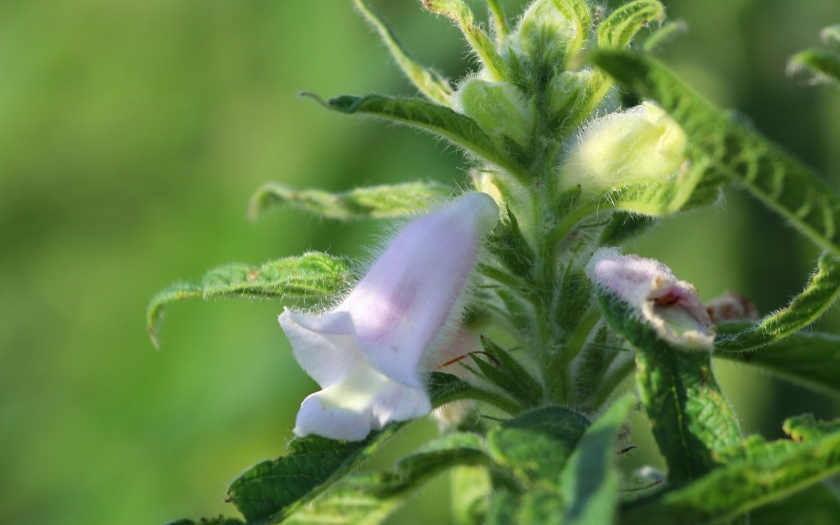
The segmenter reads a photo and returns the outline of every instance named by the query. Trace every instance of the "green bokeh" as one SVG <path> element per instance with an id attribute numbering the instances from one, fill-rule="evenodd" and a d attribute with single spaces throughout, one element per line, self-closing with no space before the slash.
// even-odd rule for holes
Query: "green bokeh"
<path id="1" fill-rule="evenodd" d="M 295 94 L 304 88 L 324 95 L 413 92 L 347 0 L 295 1 L 146 0 L 142 2 L 5 0 L 0 11 L 0 522 L 21 524 L 155 524 L 179 517 L 234 513 L 223 501 L 226 487 L 247 465 L 283 453 L 299 401 L 316 387 L 297 367 L 276 321 L 280 303 L 189 303 L 170 308 L 159 352 L 152 348 L 142 323 L 150 295 L 178 278 L 200 276 L 205 269 L 230 261 L 259 262 L 312 249 L 359 256 L 376 243 L 376 224 L 320 221 L 292 210 L 275 211 L 254 225 L 244 219 L 249 194 L 267 179 L 340 191 L 353 186 L 422 179 L 463 184 L 466 167 L 452 147 L 411 130 L 330 114 Z M 746 114 L 755 126 L 836 181 L 840 173 L 840 91 L 807 87 L 783 75 L 786 58 L 804 47 L 817 45 L 819 28 L 840 21 L 837 0 L 675 0 L 667 3 L 670 18 L 687 20 L 691 30 L 663 52 L 663 58 L 714 102 Z M 779 307 L 803 286 L 818 252 L 765 209 L 733 189 L 725 206 L 680 215 L 632 246 L 633 251 L 668 262 L 677 275 L 696 284 L 706 300 L 730 288 L 754 299 L 763 313 Z M 783 416 L 808 411 L 827 418 L 838 414 L 836 402 L 732 365 L 720 366 L 723 382 L 747 430 L 775 436 Z M 469 65 L 457 31 L 422 11 L 418 2 L 376 2 L 418 58 L 455 78 Z M 393 518 L 394 523 L 441 522 L 447 511 L 445 483 L 437 483 Z M 426 424 L 405 435 L 371 466 L 386 467 L 390 458 L 435 431 Z M 629 466 L 651 456 L 652 442 L 639 438 L 644 450 L 626 461 Z M 820 325 L 840 333 L 840 316 L 834 310 Z M 509 1 L 509 12 L 517 13 L 520 2 Z"/>

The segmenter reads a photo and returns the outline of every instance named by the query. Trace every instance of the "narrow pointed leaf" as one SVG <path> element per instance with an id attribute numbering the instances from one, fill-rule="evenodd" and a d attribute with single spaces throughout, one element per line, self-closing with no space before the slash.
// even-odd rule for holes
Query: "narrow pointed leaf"
<path id="1" fill-rule="evenodd" d="M 154 345 L 158 345 L 157 333 L 165 305 L 190 298 L 214 299 L 221 297 L 238 297 L 254 299 L 270 298 L 303 299 L 321 299 L 341 292 L 347 287 L 350 276 L 350 264 L 346 259 L 333 257 L 322 253 L 310 253 L 297 257 L 287 257 L 256 266 L 238 263 L 223 265 L 209 271 L 200 280 L 176 282 L 153 296 L 147 311 L 147 328 Z"/>
<path id="2" fill-rule="evenodd" d="M 300 190 L 278 183 L 270 182 L 265 184 L 252 196 L 249 206 L 249 217 L 254 220 L 273 207 L 290 205 L 327 218 L 346 220 L 368 218 L 390 218 L 419 213 L 427 212 L 433 204 L 441 202 L 452 193 L 452 189 L 442 185 L 431 183 L 410 183 L 358 188 L 347 192 L 333 193 L 317 190 Z"/>
<path id="3" fill-rule="evenodd" d="M 371 8 L 364 0 L 353 0 L 357 8 L 380 36 L 398 65 L 411 82 L 427 97 L 434 102 L 446 106 L 450 106 L 452 90 L 446 81 L 438 74 L 418 64 L 414 60 L 402 46 L 391 29 Z"/>
<path id="4" fill-rule="evenodd" d="M 508 78 L 507 67 L 497 51 L 493 42 L 485 32 L 477 25 L 472 12 L 466 3 L 462 0 L 421 0 L 423 4 L 429 11 L 446 16 L 454 21 L 461 30 L 465 38 L 488 71 L 497 80 L 503 80 Z"/>
<path id="5" fill-rule="evenodd" d="M 487 0 L 488 7 L 492 16 L 494 31 L 496 38 L 496 42 L 499 43 L 503 41 L 507 36 L 510 30 L 503 8 L 499 0 Z"/>
<path id="6" fill-rule="evenodd" d="M 626 505 L 621 510 L 618 524 L 625 525 L 643 523 L 647 525 L 700 525 L 724 523 L 754 509 L 797 493 L 840 471 L 840 433 L 834 433 L 817 440 L 796 444 L 769 458 L 755 458 L 736 461 L 715 470 L 695 482 L 678 489 L 657 494 Z"/>
<path id="7" fill-rule="evenodd" d="M 819 259 L 817 269 L 804 291 L 795 297 L 787 307 L 767 316 L 754 326 L 735 334 L 723 334 L 718 336 L 715 346 L 718 352 L 736 352 L 759 347 L 781 339 L 811 324 L 831 306 L 840 294 L 840 261 L 830 254 L 824 254 Z"/>
<path id="8" fill-rule="evenodd" d="M 475 121 L 448 108 L 436 105 L 418 98 L 400 98 L 372 95 L 362 97 L 350 96 L 340 96 L 324 102 L 311 93 L 302 94 L 313 97 L 329 109 L 348 114 L 370 115 L 416 127 L 431 132 L 449 140 L 471 153 L 498 165 L 520 178 L 524 177 L 522 169 L 498 150 L 492 138 L 485 133 Z"/>
<path id="9" fill-rule="evenodd" d="M 800 163 L 767 139 L 714 107 L 657 61 L 643 54 L 627 51 L 599 50 L 590 55 L 590 60 L 611 75 L 624 87 L 643 97 L 654 99 L 682 126 L 694 146 L 713 161 L 717 169 L 726 174 L 730 181 L 741 183 L 754 195 L 797 227 L 811 239 L 836 255 L 840 255 L 840 200 L 836 191 L 817 174 Z"/>
<path id="10" fill-rule="evenodd" d="M 807 71 L 814 75 L 814 79 L 818 82 L 821 81 L 830 82 L 835 84 L 840 83 L 840 56 L 836 53 L 829 51 L 817 49 L 810 49 L 798 53 L 791 58 L 788 63 L 788 72 L 794 74 L 803 71 Z"/>
<path id="11" fill-rule="evenodd" d="M 565 506 L 562 523 L 566 525 L 595 525 L 612 523 L 617 504 L 620 477 L 616 463 L 616 440 L 623 425 L 635 403 L 634 397 L 628 394 L 618 400 L 586 430 L 565 467 L 561 476 L 561 489 Z"/>
<path id="12" fill-rule="evenodd" d="M 588 39 L 592 20 L 590 8 L 584 0 L 553 0 L 554 4 L 563 15 L 572 22 L 574 33 L 569 42 L 567 50 L 567 63 L 577 55 L 583 48 Z"/>
<path id="13" fill-rule="evenodd" d="M 470 434 L 451 434 L 429 444 L 421 450 L 401 460 L 394 471 L 368 475 L 351 475 L 338 482 L 331 490 L 305 507 L 300 508 L 281 523 L 300 525 L 317 525 L 327 523 L 335 525 L 374 525 L 380 523 L 412 494 L 423 483 L 443 472 L 458 466 L 486 464 L 490 461 L 483 449 L 483 443 L 478 436 Z M 265 521 L 260 524 L 279 523 L 279 521 Z"/>
<path id="14" fill-rule="evenodd" d="M 429 376 L 427 382 L 434 406 L 438 407 L 452 402 L 466 399 L 485 402 L 494 406 L 512 415 L 519 414 L 523 409 L 519 404 L 503 395 L 476 387 L 465 381 L 453 375 L 439 372 L 431 372 Z"/>
<path id="15" fill-rule="evenodd" d="M 645 52 L 653 52 L 664 43 L 672 39 L 677 35 L 687 32 L 688 28 L 687 24 L 683 21 L 673 21 L 665 24 L 661 27 L 655 30 L 645 41 L 642 48 Z"/>
<path id="16" fill-rule="evenodd" d="M 716 352 L 715 357 L 736 361 L 761 368 L 779 376 L 834 395 L 840 395 L 840 337 L 829 334 L 813 333 L 797 333 L 762 347 L 752 352 Z"/>
<path id="17" fill-rule="evenodd" d="M 472 360 L 484 377 L 509 394 L 525 407 L 532 407 L 538 405 L 543 399 L 543 389 L 539 382 L 533 378 L 529 372 L 523 368 L 516 359 L 503 349 L 488 339 L 482 337 L 482 344 L 485 352 L 492 357 L 495 363 L 491 363 L 476 354 L 472 354 Z"/>
<path id="18" fill-rule="evenodd" d="M 661 3 L 655 0 L 639 0 L 627 3 L 618 8 L 605 19 L 598 28 L 598 48 L 619 49 L 627 47 L 638 32 L 652 22 L 664 19 L 664 8 Z"/>
<path id="19" fill-rule="evenodd" d="M 491 455 L 498 464 L 509 469 L 524 483 L 556 488 L 560 482 L 560 473 L 583 435 L 590 422 L 586 417 L 567 409 L 556 406 L 547 406 L 530 411 L 505 422 L 497 429 L 490 432 L 487 437 L 488 448 Z"/>
<path id="20" fill-rule="evenodd" d="M 658 224 L 659 220 L 653 217 L 641 215 L 637 215 L 629 212 L 620 211 L 613 214 L 608 225 L 602 232 L 598 244 L 600 246 L 617 246 L 640 235 L 645 233 Z"/>

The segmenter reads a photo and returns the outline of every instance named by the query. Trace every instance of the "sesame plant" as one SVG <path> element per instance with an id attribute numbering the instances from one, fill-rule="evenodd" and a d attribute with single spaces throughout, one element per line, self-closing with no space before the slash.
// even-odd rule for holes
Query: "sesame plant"
<path id="1" fill-rule="evenodd" d="M 233 264 L 212 269 L 201 280 L 177 282 L 154 297 L 147 315 L 153 342 L 164 306 L 188 298 L 242 297 L 280 300 L 279 323 L 301 368 L 322 388 L 301 401 L 292 440 L 282 456 L 252 466 L 230 485 L 227 497 L 242 517 L 202 519 L 201 524 L 379 524 L 429 478 L 451 474 L 453 520 L 460 524 L 587 524 L 840 523 L 840 499 L 825 481 L 840 470 L 840 421 L 824 422 L 807 415 L 787 419 L 783 428 L 789 438 L 771 442 L 745 434 L 716 380 L 711 357 L 741 362 L 824 391 L 840 393 L 840 337 L 804 330 L 840 295 L 840 196 L 821 177 L 755 131 L 703 99 L 650 53 L 680 25 L 664 21 L 663 5 L 654 0 L 636 0 L 609 11 L 580 0 L 536 0 L 515 20 L 506 16 L 497 0 L 486 0 L 491 22 L 481 25 L 463 0 L 422 0 L 422 7 L 460 27 L 478 69 L 454 83 L 415 62 L 383 20 L 362 0 L 354 0 L 359 12 L 382 38 L 395 61 L 419 92 L 418 97 L 340 96 L 326 100 L 306 92 L 330 112 L 369 116 L 422 129 L 459 147 L 472 169 L 470 179 L 447 186 L 423 182 L 351 189 L 340 195 L 270 183 L 255 192 L 250 209 L 255 217 L 276 206 L 293 206 L 332 220 L 390 219 L 391 239 L 369 265 L 324 252 L 285 257 L 257 266 Z M 664 263 L 623 253 L 619 245 L 675 212 L 714 204 L 725 186 L 736 185 L 760 200 L 825 251 L 800 295 L 762 319 L 749 301 L 731 293 L 703 305 L 693 285 L 678 279 Z M 356 467 L 402 428 L 431 413 L 440 423 L 441 434 L 382 473 L 359 473 Z M 634 410 L 646 417 L 667 469 L 622 473 L 618 464 L 634 438 L 626 420 Z M 791 63 L 826 82 L 840 81 L 840 58 L 830 47 L 840 45 L 840 26 L 824 30 L 827 49 L 800 52 Z M 633 108 L 621 107 L 631 96 L 642 102 Z"/>

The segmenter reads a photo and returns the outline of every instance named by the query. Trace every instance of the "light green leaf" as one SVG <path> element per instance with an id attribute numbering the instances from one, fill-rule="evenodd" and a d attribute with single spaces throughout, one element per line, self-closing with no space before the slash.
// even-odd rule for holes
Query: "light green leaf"
<path id="1" fill-rule="evenodd" d="M 566 505 L 561 523 L 565 525 L 598 525 L 612 523 L 617 503 L 620 478 L 615 462 L 617 438 L 622 427 L 636 401 L 633 395 L 629 394 L 619 399 L 586 430 L 561 474 L 561 491 Z"/>
<path id="2" fill-rule="evenodd" d="M 414 60 L 402 46 L 391 29 L 371 8 L 364 0 L 353 0 L 356 7 L 379 34 L 393 57 L 403 72 L 414 85 L 429 99 L 441 105 L 450 106 L 452 91 L 447 81 L 437 73 L 418 64 Z"/>
<path id="3" fill-rule="evenodd" d="M 374 95 L 360 97 L 345 95 L 324 101 L 311 93 L 302 93 L 302 95 L 312 97 L 327 108 L 346 114 L 370 115 L 416 127 L 431 132 L 449 140 L 470 153 L 496 164 L 522 180 L 527 177 L 522 168 L 507 156 L 507 152 L 502 152 L 498 150 L 492 138 L 485 133 L 475 121 L 448 108 L 436 105 L 418 98 L 397 98 Z"/>
<path id="4" fill-rule="evenodd" d="M 496 50 L 494 43 L 475 21 L 472 11 L 463 0 L 421 0 L 423 4 L 429 11 L 446 16 L 453 20 L 461 30 L 465 38 L 490 74 L 496 80 L 504 80 L 508 79 L 507 67 L 501 57 Z"/>
<path id="5" fill-rule="evenodd" d="M 659 22 L 664 19 L 664 8 L 661 3 L 655 0 L 639 0 L 621 5 L 601 23 L 598 29 L 598 48 L 619 49 L 627 47 L 638 32 L 650 23 L 655 21 Z"/>
<path id="6" fill-rule="evenodd" d="M 361 461 L 369 456 L 401 427 L 404 423 L 393 423 L 381 431 L 373 433 L 364 440 L 351 442 L 331 440 L 316 436 L 292 439 L 287 455 L 272 461 L 265 461 L 253 466 L 231 484 L 228 493 L 229 498 L 248 522 L 277 523 L 305 504 L 313 499 L 346 474 Z"/>
<path id="7" fill-rule="evenodd" d="M 810 49 L 798 53 L 791 58 L 788 63 L 788 70 L 789 74 L 795 74 L 803 71 L 807 71 L 814 75 L 815 82 L 826 82 L 836 84 L 840 83 L 840 55 L 831 51 L 816 49 Z"/>
<path id="8" fill-rule="evenodd" d="M 660 63 L 644 54 L 627 51 L 599 50 L 589 56 L 590 60 L 611 75 L 624 87 L 643 97 L 654 99 L 683 127 L 693 145 L 714 162 L 715 167 L 733 181 L 744 185 L 750 192 L 793 224 L 814 241 L 836 255 L 840 255 L 840 239 L 838 229 L 840 222 L 840 201 L 835 190 L 818 175 L 804 166 L 761 135 L 715 108 Z"/>
<path id="9" fill-rule="evenodd" d="M 147 311 L 147 329 L 154 345 L 158 346 L 158 328 L 163 316 L 163 309 L 168 304 L 190 298 L 209 299 L 223 297 L 238 297 L 254 299 L 272 298 L 289 299 L 320 299 L 340 293 L 347 288 L 350 277 L 350 264 L 346 259 L 333 257 L 326 254 L 313 252 L 296 257 L 287 257 L 256 266 L 239 263 L 223 265 L 209 271 L 199 280 L 176 282 L 158 293 L 152 298 Z"/>
<path id="10" fill-rule="evenodd" d="M 568 409 L 556 406 L 546 406 L 525 413 L 513 419 L 506 421 L 498 428 L 488 433 L 487 442 L 489 451 L 496 463 L 511 470 L 521 481 L 529 485 L 539 485 L 556 488 L 561 480 L 559 475 L 590 423 L 586 417 Z"/>
<path id="11" fill-rule="evenodd" d="M 736 352 L 759 347 L 781 339 L 811 324 L 831 306 L 840 294 L 840 263 L 833 255 L 823 254 L 818 261 L 818 266 L 805 289 L 791 301 L 787 307 L 767 316 L 754 326 L 735 334 L 720 333 L 715 344 L 717 352 Z"/>
<path id="12" fill-rule="evenodd" d="M 812 441 L 821 439 L 831 434 L 840 433 L 840 420 L 828 421 L 829 422 L 816 420 L 810 413 L 805 415 L 788 418 L 783 425 L 783 430 L 790 436 L 793 441 L 798 442 Z"/>
<path id="13" fill-rule="evenodd" d="M 813 333 L 797 333 L 750 352 L 716 352 L 716 357 L 739 362 L 758 367 L 785 378 L 834 395 L 840 394 L 840 337 L 829 334 Z M 718 329 L 727 327 L 723 325 Z"/>
<path id="14" fill-rule="evenodd" d="M 592 21 L 590 8 L 584 0 L 553 0 L 556 7 L 564 16 L 572 22 L 573 26 L 573 34 L 569 42 L 567 49 L 567 65 L 583 48 L 589 36 Z"/>
<path id="15" fill-rule="evenodd" d="M 642 47 L 643 51 L 648 52 L 653 52 L 664 43 L 672 39 L 677 35 L 686 33 L 688 29 L 688 25 L 683 21 L 674 21 L 663 25 L 652 33 L 645 41 Z"/>
<path id="16" fill-rule="evenodd" d="M 488 469 L 478 466 L 464 466 L 453 469 L 450 475 L 452 514 L 455 525 L 483 525 L 488 508 L 490 496 L 494 491 Z"/>
<path id="17" fill-rule="evenodd" d="M 780 500 L 817 483 L 824 478 L 840 472 L 840 433 L 834 433 L 817 440 L 796 444 L 770 458 L 752 458 L 734 462 L 719 468 L 689 485 L 641 499 L 623 506 L 620 513 L 619 525 L 643 524 L 648 525 L 699 525 L 723 523 L 768 503 Z"/>
<path id="18" fill-rule="evenodd" d="M 409 183 L 358 188 L 347 192 L 331 193 L 319 190 L 299 190 L 279 183 L 269 182 L 260 187 L 250 200 L 249 209 L 249 217 L 254 221 L 268 210 L 276 206 L 290 205 L 327 218 L 343 220 L 369 218 L 390 218 L 419 213 L 427 212 L 432 205 L 441 202 L 454 191 L 450 188 L 436 183 Z"/>
<path id="19" fill-rule="evenodd" d="M 419 485 L 442 472 L 458 466 L 487 464 L 489 459 L 483 450 L 482 439 L 474 434 L 454 433 L 432 442 L 422 449 L 398 462 L 395 471 L 368 475 L 351 475 L 338 482 L 331 490 L 305 507 L 300 508 L 283 521 L 284 524 L 311 525 L 327 523 L 337 525 L 374 525 L 380 523 L 410 495 Z M 264 521 L 263 523 L 279 523 L 279 521 Z"/>
<path id="20" fill-rule="evenodd" d="M 840 45 L 840 25 L 835 25 L 824 28 L 820 33 L 821 38 L 827 43 L 830 44 Z"/>
<path id="21" fill-rule="evenodd" d="M 493 22 L 493 26 L 497 44 L 502 42 L 507 36 L 510 30 L 509 26 L 507 22 L 503 7 L 498 0 L 487 0 L 488 7 L 492 17 Z"/>
<path id="22" fill-rule="evenodd" d="M 798 492 L 780 501 L 775 501 L 760 507 L 750 512 L 750 525 L 794 525 L 798 524 L 817 525 L 835 525 L 840 523 L 840 500 L 826 487 L 822 484 L 817 484 Z"/>

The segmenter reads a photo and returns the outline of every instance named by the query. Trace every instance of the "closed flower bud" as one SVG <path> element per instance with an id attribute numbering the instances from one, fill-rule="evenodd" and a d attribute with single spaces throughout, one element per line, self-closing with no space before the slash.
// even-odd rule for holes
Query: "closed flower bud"
<path id="1" fill-rule="evenodd" d="M 685 133 L 675 121 L 660 108 L 650 103 L 645 103 L 627 111 L 609 114 L 594 121 L 583 132 L 561 167 L 560 178 L 561 191 L 580 185 L 584 193 L 598 193 L 632 181 L 666 179 L 677 171 L 683 163 L 687 138 Z"/>
<path id="2" fill-rule="evenodd" d="M 427 414 L 432 408 L 421 374 L 439 364 L 434 354 L 444 348 L 462 313 L 463 299 L 483 238 L 498 223 L 499 211 L 494 199 L 483 193 L 470 193 L 436 212 L 422 217 L 407 225 L 394 239 L 348 296 L 332 310 L 319 315 L 284 311 L 279 320 L 299 364 L 323 388 L 305 399 L 298 414 L 294 433 L 299 436 L 314 435 L 343 440 L 362 440 L 373 429 L 379 429 L 390 422 L 416 418 Z"/>
<path id="3" fill-rule="evenodd" d="M 453 97 L 454 105 L 457 110 L 476 121 L 483 131 L 496 140 L 506 137 L 522 146 L 526 146 L 530 140 L 534 121 L 532 105 L 522 93 L 513 85 L 505 82 L 489 82 L 475 77 L 463 82 Z"/>
<path id="4" fill-rule="evenodd" d="M 661 262 L 632 255 L 624 256 L 615 248 L 601 248 L 595 253 L 585 269 L 586 274 L 596 286 L 600 295 L 608 301 L 617 301 L 623 305 L 622 311 L 631 317 L 630 321 L 643 323 L 653 328 L 658 338 L 682 348 L 712 350 L 715 333 L 714 326 L 695 288 L 688 282 L 677 280 L 669 268 Z M 624 329 L 620 332 L 638 347 L 639 341 L 633 341 L 635 330 Z M 610 324 L 626 326 L 628 319 L 615 319 L 607 315 Z"/>

